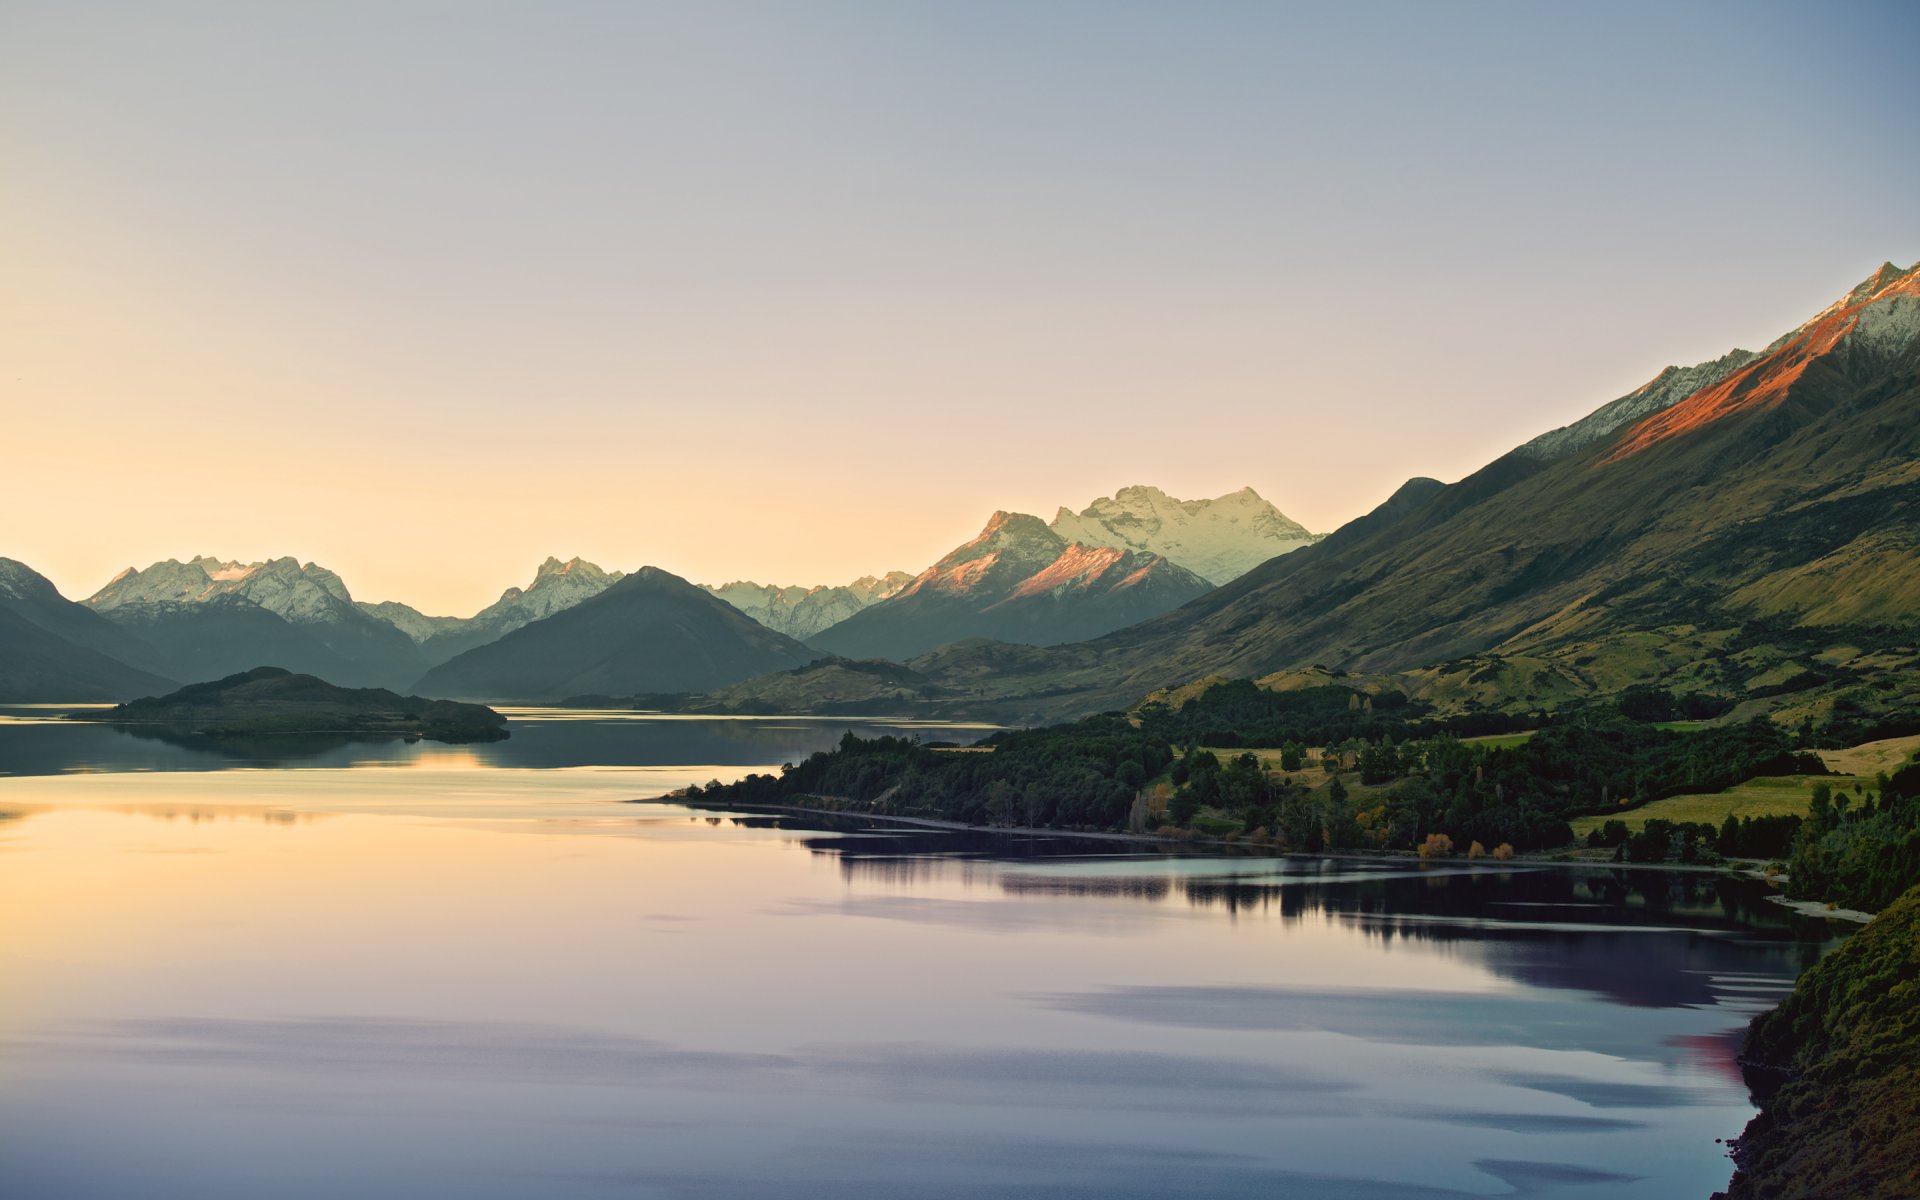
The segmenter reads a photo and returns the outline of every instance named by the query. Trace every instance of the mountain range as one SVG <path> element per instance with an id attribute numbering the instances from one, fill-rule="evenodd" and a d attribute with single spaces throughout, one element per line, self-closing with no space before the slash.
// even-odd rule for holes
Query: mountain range
<path id="1" fill-rule="evenodd" d="M 59 597 L 49 583 L 20 566 L 38 584 L 18 584 L 22 591 L 56 598 L 35 602 L 39 620 L 14 624 L 8 696 L 83 699 L 62 682 L 71 679 L 89 695 L 120 697 L 130 688 L 217 678 L 269 663 L 357 686 L 406 687 L 444 663 L 595 598 L 625 577 L 581 559 L 547 558 L 525 587 L 512 587 L 472 617 L 431 616 L 401 602 L 356 602 L 340 576 L 316 563 L 287 558 L 250 562 L 203 556 L 127 568 L 78 607 Z M 813 639 L 918 584 L 924 594 L 887 617 L 901 633 L 861 652 L 912 653 L 962 636 L 983 635 L 1050 643 L 1098 634 L 1171 607 L 1205 590 L 1207 584 L 1141 547 L 1164 546 L 1220 573 L 1312 538 L 1248 490 L 1214 501 L 1178 501 L 1150 487 L 1130 487 L 1075 514 L 1063 508 L 1054 523 L 1083 540 L 1070 556 L 1069 543 L 1028 516 L 1017 523 L 1035 542 L 1024 552 L 1034 569 L 1004 582 L 1005 567 L 966 603 L 995 611 L 954 626 L 951 608 L 928 602 L 942 587 L 899 571 L 838 586 L 784 587 L 739 581 L 703 589 L 768 628 L 798 641 Z M 35 643 L 33 630 L 79 619 L 45 614 L 89 611 L 86 639 L 58 653 Z M 82 662 L 90 648 L 111 662 Z M 932 574 L 950 573 L 952 555 Z"/>
<path id="2" fill-rule="evenodd" d="M 962 699 L 1037 718 L 1100 710 L 1207 676 L 1378 675 L 1445 708 L 1546 706 L 1644 683 L 1731 696 L 1807 717 L 1920 696 L 1920 268 L 1886 266 L 1769 346 L 1666 371 L 1580 420 L 1530 440 L 1455 483 L 1411 479 L 1373 511 L 1318 539 L 1250 491 L 1187 502 L 1139 485 L 1052 518 L 997 512 L 979 535 L 910 580 L 898 572 L 836 588 L 776 588 L 742 581 L 703 589 L 652 567 L 626 577 L 578 560 L 544 562 L 531 582 L 470 618 L 431 617 L 400 604 L 357 604 L 334 572 L 289 558 L 249 563 L 197 557 L 124 572 L 80 605 L 22 564 L 0 559 L 0 698 L 109 699 L 271 664 L 346 682 L 492 700 L 722 690 L 730 706 L 754 708 L 758 689 L 802 707 L 815 684 L 844 708 L 862 695 Z"/>
<path id="3" fill-rule="evenodd" d="M 809 587 L 766 585 L 744 580 L 720 585 L 700 585 L 706 590 L 771 629 L 803 642 L 870 606 L 892 596 L 913 581 L 913 575 L 894 570 L 883 576 L 864 576 L 846 585 Z"/>
<path id="4" fill-rule="evenodd" d="M 1088 642 L 1025 655 L 996 675 L 1005 697 L 1040 697 L 1047 712 L 1086 711 L 1125 703 L 1156 688 L 1212 674 L 1253 678 L 1314 664 L 1345 671 L 1401 673 L 1405 684 L 1442 703 L 1538 705 L 1648 682 L 1736 695 L 1804 693 L 1807 704 L 1881 703 L 1908 690 L 1920 626 L 1920 269 L 1888 265 L 1758 354 L 1738 350 L 1707 364 L 1670 371 L 1576 424 L 1518 448 L 1454 484 L 1412 479 L 1373 512 L 1174 611 Z M 999 653 L 976 645 L 961 656 Z"/>
<path id="5" fill-rule="evenodd" d="M 575 605 L 511 631 L 495 641 L 463 652 L 427 673 L 415 689 L 423 694 L 456 699 L 560 700 L 583 695 L 628 696 L 637 694 L 703 692 L 761 674 L 794 667 L 818 657 L 798 642 L 764 626 L 699 587 L 658 568 L 644 567 Z"/>
<path id="6" fill-rule="evenodd" d="M 463 652 L 488 643 L 530 623 L 558 613 L 596 595 L 623 577 L 620 571 L 609 572 L 576 556 L 563 562 L 551 555 L 536 570 L 534 578 L 526 588 L 508 587 L 498 600 L 469 618 L 427 616 L 402 603 L 392 601 L 359 605 L 364 612 L 393 625 L 416 643 L 427 666 L 437 666 Z"/>
<path id="7" fill-rule="evenodd" d="M 809 645 L 846 658 L 908 659 L 944 644 L 968 638 L 985 638 L 1045 646 L 1091 637 L 1170 610 L 1211 589 L 1208 581 L 1160 556 L 1148 552 L 1071 542 L 1033 515 L 996 511 L 980 534 L 940 560 L 887 600 L 870 606 L 811 639 Z"/>
<path id="8" fill-rule="evenodd" d="M 291 557 L 251 563 L 197 557 L 188 561 L 166 560 L 142 570 L 129 567 L 83 603 L 151 648 L 169 677 L 194 681 L 223 677 L 268 663 L 350 686 L 401 686 L 419 676 L 426 664 L 413 641 L 390 624 L 359 609 L 338 576 L 314 563 L 301 564 Z"/>
<path id="9" fill-rule="evenodd" d="M 1290 519 L 1248 487 L 1215 499 L 1179 500 L 1152 486 L 1134 485 L 1097 500 L 1078 513 L 1061 506 L 1049 527 L 1068 543 L 1151 553 L 1166 559 L 1217 586 L 1231 582 L 1266 561 L 1312 544 L 1320 538 Z"/>

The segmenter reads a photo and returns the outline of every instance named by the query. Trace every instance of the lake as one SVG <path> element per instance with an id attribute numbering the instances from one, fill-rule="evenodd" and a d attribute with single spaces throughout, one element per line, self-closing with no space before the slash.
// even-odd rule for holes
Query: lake
<path id="1" fill-rule="evenodd" d="M 1160 852 L 1133 843 L 909 828 L 859 820 L 722 813 L 631 800 L 796 759 L 856 728 L 969 740 L 978 728 L 801 719 L 706 720 L 564 710 L 513 710 L 512 739 L 476 747 L 393 742 L 210 746 L 46 720 L 50 710 L 10 708 L 0 722 L 0 1193 L 34 1198 L 189 1198 L 943 1197 L 1706 1198 L 1730 1173 L 1721 1146 L 1754 1112 L 1734 1058 L 1740 1032 L 1829 942 L 1824 924 L 1795 922 L 1742 882 L 1675 872 Z"/>

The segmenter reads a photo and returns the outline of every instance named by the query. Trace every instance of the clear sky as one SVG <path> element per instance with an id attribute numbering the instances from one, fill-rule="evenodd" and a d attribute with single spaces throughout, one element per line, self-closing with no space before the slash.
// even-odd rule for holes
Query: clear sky
<path id="1" fill-rule="evenodd" d="M 1334 528 L 1418 473 L 1449 479 L 1638 385 L 1662 367 L 1768 341 L 1888 260 L 1920 258 L 1919 7 L 1909 3 L 1371 4 L 1028 2 L 521 3 L 0 2 L 0 549 L 84 597 L 122 566 L 196 554 L 311 557 L 341 572 L 358 597 L 470 613 L 551 553 L 623 568 L 652 563 L 702 581 L 839 582 L 863 573 L 924 567 L 1001 507 L 1050 514 L 1137 481 L 1193 497 L 1252 486 L 1312 529 Z"/>

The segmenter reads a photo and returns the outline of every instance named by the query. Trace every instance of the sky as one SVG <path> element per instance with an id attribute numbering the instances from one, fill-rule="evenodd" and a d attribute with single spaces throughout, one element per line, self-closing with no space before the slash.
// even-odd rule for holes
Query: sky
<path id="1" fill-rule="evenodd" d="M 1309 528 L 1330 531 L 1417 474 L 1449 480 L 1644 383 L 1662 368 L 1766 343 L 1888 261 L 1920 259 L 1914 56 L 1920 7 L 1899 3 L 1158 3 L 1100 2 L 439 3 L 0 3 L 0 554 L 26 561 L 78 599 L 127 566 L 198 554 L 321 561 L 364 598 L 466 615 L 558 554 L 625 569 L 651 563 L 696 580 L 817 584 L 930 564 L 1001 508 L 1049 515 L 1139 482 L 1192 498 L 1252 487 Z"/>

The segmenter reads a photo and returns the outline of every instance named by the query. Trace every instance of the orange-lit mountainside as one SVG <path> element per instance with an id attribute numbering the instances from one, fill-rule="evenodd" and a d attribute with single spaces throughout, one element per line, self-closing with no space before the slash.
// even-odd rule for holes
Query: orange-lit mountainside
<path id="1" fill-rule="evenodd" d="M 1210 590 L 1208 581 L 1158 555 L 1142 551 L 1070 542 L 1035 516 L 996 511 L 981 533 L 934 564 L 898 592 L 809 640 L 816 648 L 852 658 L 909 658 L 949 642 L 977 636 L 1038 646 L 1085 639 L 1167 611 Z"/>
<path id="2" fill-rule="evenodd" d="M 1088 639 L 1168 611 L 1275 558 L 1320 540 L 1249 488 L 1211 499 L 1180 500 L 1153 486 L 1131 484 L 1077 512 L 1062 506 L 1050 523 L 1025 513 L 996 512 L 981 533 L 927 569 L 834 625 L 805 638 L 810 646 L 853 659 L 907 659 L 959 640 L 978 638 L 1041 646 Z"/>
<path id="3" fill-rule="evenodd" d="M 1055 717 L 1125 706 L 1151 691 L 1213 675 L 1260 678 L 1311 667 L 1400 676 L 1395 685 L 1439 706 L 1532 708 L 1645 683 L 1769 699 L 1771 707 L 1821 716 L 1840 698 L 1890 705 L 1913 693 L 1920 601 L 1920 270 L 1884 267 L 1810 321 L 1758 353 L 1739 350 L 1692 368 L 1674 368 L 1586 419 L 1520 447 L 1454 484 L 1412 479 L 1376 509 L 1327 536 L 1165 614 L 1084 643 L 1048 648 L 955 644 L 912 664 L 932 681 L 1022 716 Z M 966 578 L 957 560 L 926 581 L 928 591 Z M 878 638 L 847 646 L 865 653 L 901 652 Z"/>

